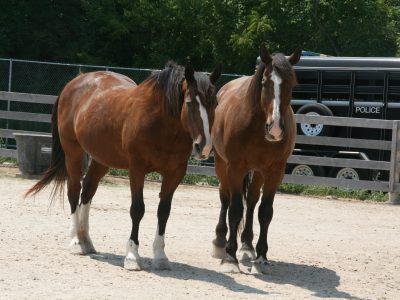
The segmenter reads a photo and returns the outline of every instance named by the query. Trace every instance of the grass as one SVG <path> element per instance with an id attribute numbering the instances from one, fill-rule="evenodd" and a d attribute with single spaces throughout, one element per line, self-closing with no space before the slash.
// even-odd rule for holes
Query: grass
<path id="1" fill-rule="evenodd" d="M 214 176 L 196 175 L 190 174 L 188 174 L 183 177 L 182 183 L 192 185 L 201 185 L 216 186 L 220 185 L 218 179 Z M 114 176 L 128 177 L 128 172 L 127 170 L 115 169 L 110 169 L 109 174 L 109 175 Z M 159 173 L 153 172 L 147 174 L 145 178 L 146 180 L 155 181 L 162 181 L 162 177 Z"/>
<path id="2" fill-rule="evenodd" d="M 361 190 L 341 189 L 333 187 L 310 186 L 298 184 L 281 184 L 278 190 L 279 192 L 298 195 L 307 196 L 331 197 L 335 198 L 364 200 L 380 202 L 384 202 L 388 200 L 388 194 L 383 192 L 375 191 Z M 209 186 L 216 187 L 220 184 L 219 183 L 218 179 L 214 176 L 188 174 L 183 177 L 182 184 Z M 128 171 L 119 169 L 110 169 L 109 175 L 113 176 L 128 177 Z M 161 175 L 155 172 L 152 172 L 146 175 L 146 180 L 157 181 L 161 181 L 162 179 Z M 17 159 L 0 157 L 0 164 L 17 164 Z"/>
<path id="3" fill-rule="evenodd" d="M 361 190 L 341 189 L 333 187 L 310 186 L 298 184 L 284 184 L 286 183 L 280 185 L 278 191 L 284 193 L 307 196 L 331 197 L 335 198 L 364 200 L 380 202 L 384 202 L 388 200 L 388 196 L 387 193 L 376 191 Z M 218 179 L 214 176 L 188 174 L 183 178 L 182 183 L 192 185 L 200 185 L 217 187 L 219 183 Z M 128 176 L 128 172 L 125 170 L 111 169 L 109 174 L 115 176 Z M 146 175 L 146 180 L 161 181 L 161 176 L 157 173 L 153 172 Z"/>
<path id="4" fill-rule="evenodd" d="M 364 190 L 342 189 L 332 187 L 310 186 L 298 184 L 281 184 L 278 191 L 285 193 L 298 195 L 319 196 L 326 197 L 328 196 L 336 198 L 349 199 L 366 200 L 380 202 L 384 202 L 388 200 L 388 196 L 385 192 Z"/>
<path id="5" fill-rule="evenodd" d="M 14 158 L 0 157 L 0 164 L 17 164 L 17 160 Z"/>

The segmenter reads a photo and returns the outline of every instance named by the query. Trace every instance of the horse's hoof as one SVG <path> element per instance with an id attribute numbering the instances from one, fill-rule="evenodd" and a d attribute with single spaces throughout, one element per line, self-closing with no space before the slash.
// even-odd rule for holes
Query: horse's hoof
<path id="1" fill-rule="evenodd" d="M 231 256 L 227 254 L 223 260 L 221 262 L 221 267 L 220 269 L 222 273 L 240 273 L 239 265 L 236 259 L 232 258 Z"/>
<path id="2" fill-rule="evenodd" d="M 82 253 L 84 255 L 91 254 L 95 254 L 96 252 L 96 251 L 90 239 L 85 241 L 80 244 Z"/>
<path id="3" fill-rule="evenodd" d="M 83 255 L 92 254 L 96 253 L 96 251 L 90 238 L 90 237 L 85 238 L 81 240 L 78 239 L 78 237 L 74 237 L 71 241 L 69 246 L 70 250 L 70 253 Z"/>
<path id="4" fill-rule="evenodd" d="M 243 245 L 239 252 L 240 259 L 238 260 L 241 262 L 248 262 L 252 261 L 256 259 L 256 256 L 254 248 L 247 246 L 249 245 L 244 244 Z"/>
<path id="5" fill-rule="evenodd" d="M 124 268 L 127 270 L 138 271 L 142 270 L 141 266 L 139 262 L 139 261 L 134 258 L 125 258 L 124 263 Z"/>
<path id="6" fill-rule="evenodd" d="M 171 267 L 168 259 L 167 258 L 163 258 L 161 259 L 153 259 L 152 265 L 152 269 L 155 270 L 171 270 Z"/>
<path id="7" fill-rule="evenodd" d="M 72 238 L 72 239 L 68 247 L 70 252 L 73 254 L 77 254 L 82 255 L 82 248 L 77 237 L 76 238 Z"/>
<path id="8" fill-rule="evenodd" d="M 267 274 L 268 268 L 268 261 L 262 257 L 259 257 L 259 258 L 253 261 L 253 264 L 251 269 L 251 273 L 254 274 Z"/>
<path id="9" fill-rule="evenodd" d="M 221 259 L 225 258 L 226 254 L 225 246 L 224 248 L 223 248 L 216 246 L 213 242 L 213 247 L 211 255 L 214 258 Z"/>

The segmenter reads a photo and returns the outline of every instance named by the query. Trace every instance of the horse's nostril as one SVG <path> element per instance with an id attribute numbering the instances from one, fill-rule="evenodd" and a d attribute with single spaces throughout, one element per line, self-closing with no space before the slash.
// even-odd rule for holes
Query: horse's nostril
<path id="1" fill-rule="evenodd" d="M 200 149 L 201 151 L 200 147 L 200 144 L 196 143 L 194 145 L 195 150 L 199 153 L 201 152 Z"/>
<path id="2" fill-rule="evenodd" d="M 268 132 L 272 129 L 274 122 L 269 123 L 271 124 L 266 123 L 265 126 L 265 131 Z"/>

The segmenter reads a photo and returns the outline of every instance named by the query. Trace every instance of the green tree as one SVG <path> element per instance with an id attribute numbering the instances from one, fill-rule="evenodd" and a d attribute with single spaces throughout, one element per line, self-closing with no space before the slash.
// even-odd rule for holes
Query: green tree
<path id="1" fill-rule="evenodd" d="M 9 56 L 15 58 L 64 61 L 79 60 L 79 55 L 82 50 L 88 47 L 87 41 L 85 39 L 86 25 L 86 20 L 81 8 L 80 0 L 72 0 L 68 1 L 56 0 L 25 1 L 9 0 L 0 0 L 1 13 L 0 14 L 0 56 Z"/>
<path id="2" fill-rule="evenodd" d="M 398 19 L 398 6 L 390 5 L 380 0 L 345 0 L 341 1 L 325 0 L 308 0 L 304 1 L 286 0 L 263 0 L 259 7 L 254 7 L 248 17 L 246 22 L 240 30 L 232 34 L 231 43 L 240 55 L 244 55 L 259 44 L 261 40 L 266 40 L 272 49 L 288 53 L 298 44 L 307 49 L 331 55 L 346 56 L 394 56 L 397 50 L 396 39 L 397 30 L 395 25 Z"/>
<path id="3" fill-rule="evenodd" d="M 223 62 L 223 72 L 240 73 L 252 73 L 260 42 L 266 41 L 270 50 L 289 54 L 296 47 L 331 55 L 350 56 L 392 56 L 400 53 L 400 4 L 398 0 L 307 0 L 303 1 L 287 0 L 104 0 L 40 0 L 36 1 L 22 0 L 0 0 L 0 56 L 5 57 L 138 67 L 161 68 L 168 58 L 184 64 L 189 58 L 197 70 L 211 70 L 218 61 Z"/>

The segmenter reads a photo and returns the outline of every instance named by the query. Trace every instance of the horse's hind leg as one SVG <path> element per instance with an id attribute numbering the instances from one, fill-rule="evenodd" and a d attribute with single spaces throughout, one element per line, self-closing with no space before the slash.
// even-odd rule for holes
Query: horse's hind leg
<path id="1" fill-rule="evenodd" d="M 216 234 L 216 237 L 213 241 L 212 257 L 222 259 L 227 255 L 225 249 L 227 241 L 226 236 L 228 231 L 228 227 L 226 222 L 227 216 L 227 212 L 230 202 L 230 194 L 229 189 L 227 184 L 226 171 L 226 165 L 222 159 L 215 152 L 215 169 L 220 182 L 219 193 L 221 205 L 220 213 L 218 222 L 215 230 Z"/>
<path id="2" fill-rule="evenodd" d="M 186 172 L 186 164 L 179 166 L 175 169 L 167 172 L 161 172 L 163 178 L 160 195 L 159 193 L 160 200 L 157 213 L 158 219 L 158 224 L 153 245 L 153 251 L 154 257 L 152 265 L 153 269 L 160 270 L 169 270 L 170 266 L 169 262 L 164 250 L 165 246 L 165 242 L 164 238 L 166 229 L 166 225 L 170 214 L 172 199 L 175 191 L 184 176 Z"/>
<path id="3" fill-rule="evenodd" d="M 240 257 L 240 261 L 245 262 L 256 259 L 256 257 L 254 248 L 252 244 L 253 238 L 253 218 L 255 206 L 259 199 L 260 195 L 260 189 L 262 185 L 264 180 L 260 172 L 254 172 L 248 189 L 246 203 L 246 212 L 245 225 L 241 236 L 242 248 L 241 246 L 239 257 Z"/>
<path id="4" fill-rule="evenodd" d="M 79 207 L 79 222 L 78 235 L 79 243 L 84 254 L 92 253 L 96 252 L 89 235 L 89 213 L 90 209 L 91 201 L 98 187 L 99 182 L 102 177 L 107 173 L 108 167 L 104 166 L 93 160 L 92 160 L 89 167 L 88 171 L 83 180 L 83 184 L 81 198 L 81 203 Z"/>
<path id="5" fill-rule="evenodd" d="M 76 247 L 80 245 L 78 236 L 79 222 L 79 199 L 81 187 L 81 171 L 83 155 L 83 151 L 80 146 L 76 143 L 67 143 L 65 141 L 63 146 L 65 153 L 65 163 L 68 175 L 67 191 L 68 199 L 70 204 L 71 210 L 71 230 L 70 228 L 71 240 L 70 246 L 73 252 L 77 252 L 81 253 L 80 247 Z"/>

